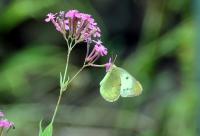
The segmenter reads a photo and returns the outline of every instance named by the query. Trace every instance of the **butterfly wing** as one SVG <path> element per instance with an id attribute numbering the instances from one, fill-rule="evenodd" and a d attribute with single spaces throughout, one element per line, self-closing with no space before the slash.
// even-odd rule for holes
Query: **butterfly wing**
<path id="1" fill-rule="evenodd" d="M 120 74 L 118 70 L 117 71 L 116 66 L 113 66 L 106 74 L 102 81 L 100 83 L 100 93 L 103 98 L 107 101 L 109 102 L 113 102 L 119 99 L 120 94 L 120 90 L 121 86 L 120 88 L 121 83 Z"/>
<path id="2" fill-rule="evenodd" d="M 143 89 L 142 86 L 139 81 L 136 81 L 135 88 L 134 86 L 135 94 L 134 96 L 139 96 L 142 92 Z"/>
<path id="3" fill-rule="evenodd" d="M 121 68 L 117 67 L 117 70 L 120 71 L 121 86 L 120 91 L 120 95 L 123 97 L 131 97 L 140 95 L 142 92 L 142 87 L 139 81 L 138 81 L 130 74 L 125 70 Z"/>

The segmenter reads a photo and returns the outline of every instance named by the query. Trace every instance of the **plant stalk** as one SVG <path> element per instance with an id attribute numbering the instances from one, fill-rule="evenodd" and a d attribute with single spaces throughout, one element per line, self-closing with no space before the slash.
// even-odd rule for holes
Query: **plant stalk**
<path id="1" fill-rule="evenodd" d="M 56 106 L 56 107 L 54 111 L 53 117 L 52 118 L 51 123 L 52 125 L 55 119 L 56 113 L 57 115 L 58 108 L 60 104 L 61 99 L 62 97 L 63 91 L 61 91 L 62 89 L 60 91 L 60 92 Z"/>
<path id="2" fill-rule="evenodd" d="M 69 61 L 71 50 L 71 44 L 72 44 L 71 42 L 69 46 L 69 44 L 67 41 L 68 49 L 67 58 L 65 70 L 64 72 L 64 76 L 62 81 L 62 85 L 60 87 L 60 91 L 58 99 L 54 112 L 54 113 L 51 121 L 52 125 L 55 119 L 56 113 L 57 115 L 58 107 L 59 107 L 62 96 L 62 95 L 65 90 L 62 89 L 64 89 L 64 85 L 66 81 L 65 82 L 66 78 L 67 72 L 68 71 Z M 66 36 L 64 36 L 64 37 L 67 42 Z"/>

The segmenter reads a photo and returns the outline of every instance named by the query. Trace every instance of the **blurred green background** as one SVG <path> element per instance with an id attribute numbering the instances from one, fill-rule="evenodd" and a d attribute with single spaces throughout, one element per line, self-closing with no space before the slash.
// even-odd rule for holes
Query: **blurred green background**
<path id="1" fill-rule="evenodd" d="M 47 124 L 52 115 L 59 92 L 59 72 L 64 70 L 66 58 L 66 44 L 61 36 L 55 29 L 52 24 L 48 24 L 44 22 L 47 13 L 52 12 L 57 12 L 61 10 L 77 9 L 90 14 L 95 18 L 102 30 L 104 44 L 109 50 L 109 55 L 112 56 L 118 55 L 116 64 L 124 68 L 128 71 L 142 83 L 144 90 L 141 96 L 133 98 L 120 98 L 116 103 L 108 103 L 99 95 L 99 83 L 105 75 L 105 69 L 88 68 L 81 73 L 77 79 L 72 84 L 62 100 L 62 103 L 57 116 L 54 131 L 54 136 L 162 136 L 198 136 L 196 122 L 198 116 L 197 112 L 198 100 L 198 84 L 195 77 L 200 74 L 196 69 L 197 60 L 195 59 L 197 30 L 197 24 L 193 10 L 193 6 L 192 1 L 188 0 L 76 0 L 0 0 L 0 109 L 6 113 L 6 117 L 15 123 L 16 129 L 9 132 L 10 136 L 37 136 L 38 132 L 38 123 L 43 118 Z M 73 51 L 70 66 L 71 73 L 76 72 L 81 65 L 85 50 L 85 46 L 80 46 Z M 107 62 L 108 56 L 100 59 L 98 63 L 103 63 Z"/>

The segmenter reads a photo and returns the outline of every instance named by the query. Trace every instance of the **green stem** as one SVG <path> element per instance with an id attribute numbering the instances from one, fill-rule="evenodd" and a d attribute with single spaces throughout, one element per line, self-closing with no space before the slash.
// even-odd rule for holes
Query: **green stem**
<path id="1" fill-rule="evenodd" d="M 66 35 L 63 35 L 63 36 L 67 43 L 68 49 L 67 58 L 66 65 L 63 78 L 62 81 L 62 83 L 60 88 L 60 92 L 56 106 L 54 112 L 51 122 L 52 125 L 55 119 L 56 113 L 57 115 L 58 108 L 60 104 L 63 92 L 68 88 L 66 87 L 70 84 L 69 83 L 73 81 L 77 76 L 85 67 L 89 66 L 90 65 L 85 65 L 86 62 L 86 57 L 84 62 L 84 63 L 80 70 L 69 80 L 66 81 L 66 76 L 68 71 L 69 61 L 70 55 L 72 48 L 76 45 L 71 45 L 73 44 L 73 40 L 71 37 L 71 41 L 69 44 L 68 38 L 67 40 Z M 87 52 L 86 56 L 87 57 L 89 49 L 89 47 L 87 44 Z"/>
<path id="2" fill-rule="evenodd" d="M 77 76 L 84 68 L 89 66 L 90 65 L 86 64 L 86 60 L 88 56 L 89 52 L 89 44 L 87 42 L 87 50 L 84 62 L 83 66 L 82 66 L 80 70 L 79 68 L 79 71 L 69 80 L 68 84 L 72 82 Z M 75 44 L 76 44 L 76 43 L 75 42 Z"/>
<path id="3" fill-rule="evenodd" d="M 72 82 L 77 76 L 87 65 L 85 65 L 80 68 L 82 69 L 78 69 L 80 70 L 69 80 L 68 84 Z"/>
<path id="4" fill-rule="evenodd" d="M 70 46 L 69 42 L 65 34 L 63 34 L 63 36 L 66 42 L 67 42 L 68 50 L 70 47 L 68 46 Z"/>
<path id="5" fill-rule="evenodd" d="M 64 89 L 63 91 L 63 86 L 66 81 L 65 82 L 66 78 L 67 72 L 68 71 L 69 59 L 71 51 L 71 45 L 72 43 L 69 44 L 67 39 L 65 35 L 64 34 L 64 38 L 67 42 L 68 48 L 67 58 L 66 65 L 64 73 L 64 76 L 62 81 L 62 85 L 60 87 L 60 92 L 56 106 L 54 112 L 54 113 L 51 121 L 52 125 L 55 119 L 56 113 L 57 115 L 58 107 L 59 107 L 62 96 Z"/>
<path id="6" fill-rule="evenodd" d="M 65 69 L 64 74 L 63 81 L 63 85 L 65 82 L 68 69 L 69 61 L 69 60 L 71 49 L 71 47 L 68 48 L 67 60 Z M 62 89 L 62 87 L 60 88 Z M 62 91 L 64 90 L 60 90 Z"/>
<path id="7" fill-rule="evenodd" d="M 3 128 L 0 128 L 0 136 L 3 136 Z"/>
<path id="8" fill-rule="evenodd" d="M 60 92 L 56 106 L 55 110 L 54 111 L 53 117 L 52 118 L 51 123 L 52 125 L 55 119 L 55 117 L 57 113 L 58 109 L 62 96 L 63 93 L 60 89 Z"/>
<path id="9" fill-rule="evenodd" d="M 87 65 L 90 65 L 88 66 L 99 67 L 105 67 L 105 64 L 101 65 L 91 63 Z"/>
<path id="10" fill-rule="evenodd" d="M 67 43 L 68 47 L 67 60 L 64 74 L 63 81 L 62 83 L 64 84 L 66 81 L 65 82 L 66 78 L 67 72 L 68 71 L 69 59 L 72 48 L 73 39 L 72 41 L 71 39 L 71 43 L 69 43 L 67 37 L 66 39 L 66 35 L 63 36 Z M 61 91 L 63 91 L 62 89 Z M 61 86 L 61 88 L 62 88 L 62 87 Z"/>

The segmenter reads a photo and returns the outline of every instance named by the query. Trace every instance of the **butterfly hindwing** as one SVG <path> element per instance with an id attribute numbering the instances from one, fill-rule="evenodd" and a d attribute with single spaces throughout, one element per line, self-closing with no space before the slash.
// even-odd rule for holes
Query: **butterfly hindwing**
<path id="1" fill-rule="evenodd" d="M 121 68 L 117 67 L 118 71 L 120 71 L 121 86 L 120 91 L 120 95 L 123 97 L 128 97 L 139 96 L 137 95 L 141 94 L 142 90 L 142 87 L 140 83 L 130 74 L 125 70 Z"/>
<path id="2" fill-rule="evenodd" d="M 142 86 L 139 81 L 136 81 L 135 87 L 134 88 L 135 92 L 134 96 L 139 96 L 142 92 L 143 89 Z"/>

